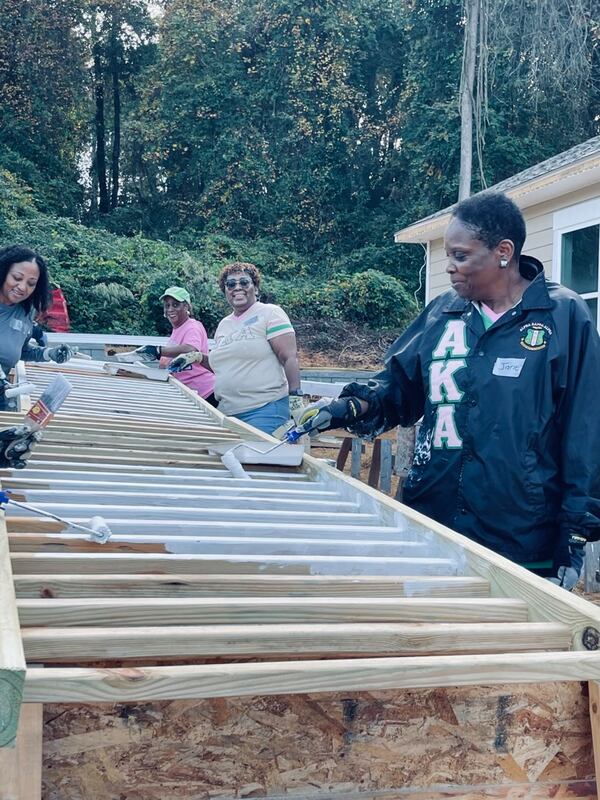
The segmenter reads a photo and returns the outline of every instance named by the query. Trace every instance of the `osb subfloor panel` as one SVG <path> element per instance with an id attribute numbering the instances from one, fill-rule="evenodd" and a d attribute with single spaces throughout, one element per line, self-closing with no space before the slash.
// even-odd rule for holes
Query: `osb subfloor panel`
<path id="1" fill-rule="evenodd" d="M 315 800 L 328 794 L 346 800 L 358 792 L 364 800 L 413 796 L 419 800 L 437 800 L 444 797 L 521 799 L 556 798 L 595 798 L 590 730 L 585 683 L 555 684 L 363 693 L 349 695 L 329 694 L 81 706 L 53 705 L 45 706 L 43 800 L 204 800 L 280 796 Z"/>

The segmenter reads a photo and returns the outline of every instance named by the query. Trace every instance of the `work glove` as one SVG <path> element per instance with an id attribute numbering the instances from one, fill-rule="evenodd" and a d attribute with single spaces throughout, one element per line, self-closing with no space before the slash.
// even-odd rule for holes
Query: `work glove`
<path id="1" fill-rule="evenodd" d="M 308 405 L 304 408 L 296 421 L 298 429 L 310 434 L 329 429 L 346 427 L 351 425 L 361 416 L 361 405 L 357 397 L 345 397 L 330 401 L 325 398 Z"/>
<path id="2" fill-rule="evenodd" d="M 303 413 L 305 406 L 302 394 L 290 394 L 288 398 L 289 402 L 290 416 L 294 421 L 297 425 L 299 420 Z"/>
<path id="3" fill-rule="evenodd" d="M 117 353 L 115 357 L 118 361 L 128 363 L 147 363 L 159 360 L 161 356 L 161 347 L 154 345 L 144 345 L 134 350 L 121 353 Z"/>
<path id="4" fill-rule="evenodd" d="M 560 549 L 555 558 L 555 563 L 564 560 L 570 563 L 567 565 L 558 563 L 555 569 L 557 574 L 549 578 L 550 582 L 567 590 L 571 591 L 579 581 L 584 564 L 585 554 L 585 547 L 587 540 L 585 535 L 577 531 L 570 531 L 568 535 L 568 543 L 566 552 L 563 547 L 562 559 Z"/>
<path id="5" fill-rule="evenodd" d="M 78 351 L 78 347 L 72 347 L 66 344 L 62 344 L 52 347 L 45 347 L 43 350 L 43 361 L 52 361 L 59 364 L 64 363 L 73 357 Z"/>
<path id="6" fill-rule="evenodd" d="M 202 364 L 204 357 L 204 353 L 197 351 L 191 351 L 191 352 L 180 354 L 172 359 L 168 366 L 168 370 L 173 373 L 178 373 L 191 367 L 194 363 L 198 363 Z"/>
<path id="7" fill-rule="evenodd" d="M 271 435 L 278 439 L 284 439 L 287 433 L 298 426 L 298 421 L 302 415 L 305 407 L 302 394 L 289 394 L 288 398 L 290 415 L 291 418 L 274 430 Z"/>
<path id="8" fill-rule="evenodd" d="M 23 469 L 26 465 L 26 461 L 30 454 L 32 446 L 43 437 L 41 431 L 33 432 L 26 425 L 20 425 L 5 429 L 0 431 L 0 468 L 6 468 Z"/>

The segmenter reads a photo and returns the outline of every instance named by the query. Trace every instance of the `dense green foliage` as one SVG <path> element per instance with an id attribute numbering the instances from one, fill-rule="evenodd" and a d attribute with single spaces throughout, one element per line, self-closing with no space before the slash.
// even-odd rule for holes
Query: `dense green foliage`
<path id="1" fill-rule="evenodd" d="M 3 244 L 17 239 L 37 247 L 49 258 L 54 275 L 66 291 L 77 329 L 151 331 L 163 324 L 154 294 L 174 279 L 191 285 L 199 314 L 212 326 L 224 310 L 214 282 L 220 266 L 234 259 L 255 261 L 265 274 L 263 297 L 282 303 L 293 315 L 313 319 L 323 315 L 374 326 L 401 326 L 413 313 L 422 253 L 418 247 L 394 247 L 393 231 L 456 200 L 460 126 L 458 102 L 464 30 L 462 0 L 207 0 L 0 0 L 0 237 Z M 534 0 L 500 0 L 491 6 L 496 37 L 490 39 L 489 100 L 482 171 L 473 188 L 491 184 L 598 133 L 600 23 L 592 0 L 578 0 L 578 19 L 571 19 L 563 0 L 543 0 L 560 24 L 570 25 L 580 70 L 568 78 L 577 89 L 576 104 L 539 44 Z"/>
<path id="2" fill-rule="evenodd" d="M 255 242 L 251 246 L 222 235 L 208 235 L 192 252 L 140 236 L 125 237 L 36 212 L 28 189 L 10 173 L 0 170 L 0 246 L 13 242 L 26 242 L 46 258 L 54 282 L 61 286 L 68 300 L 74 329 L 80 331 L 143 334 L 170 332 L 170 327 L 163 317 L 159 295 L 170 285 L 185 285 L 191 293 L 195 313 L 211 333 L 223 315 L 229 312 L 218 287 L 218 274 L 224 263 L 247 257 L 264 266 L 265 277 L 261 289 L 261 298 L 268 302 L 281 303 L 294 318 L 316 318 L 322 316 L 382 327 L 400 327 L 414 311 L 414 301 L 395 278 L 371 269 L 351 275 L 342 274 L 320 282 L 310 276 L 310 268 L 297 253 L 283 251 L 272 242 Z"/>

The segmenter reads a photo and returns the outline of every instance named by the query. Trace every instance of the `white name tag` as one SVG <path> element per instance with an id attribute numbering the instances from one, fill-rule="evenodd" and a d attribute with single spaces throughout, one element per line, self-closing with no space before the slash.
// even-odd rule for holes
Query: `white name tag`
<path id="1" fill-rule="evenodd" d="M 526 359 L 524 358 L 497 358 L 493 368 L 493 375 L 499 376 L 510 377 L 514 378 L 519 377 Z"/>

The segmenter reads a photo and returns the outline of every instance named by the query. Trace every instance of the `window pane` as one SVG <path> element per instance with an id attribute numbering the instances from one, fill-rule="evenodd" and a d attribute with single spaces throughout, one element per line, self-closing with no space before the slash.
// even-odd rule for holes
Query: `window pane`
<path id="1" fill-rule="evenodd" d="M 598 274 L 599 240 L 600 225 L 596 225 L 570 232 L 562 236 L 562 283 L 568 287 L 579 293 L 594 292 L 598 290 Z"/>
<path id="2" fill-rule="evenodd" d="M 598 322 L 598 315 L 597 317 L 598 309 L 598 298 L 590 298 L 585 300 L 590 310 L 592 318 L 597 325 Z"/>

